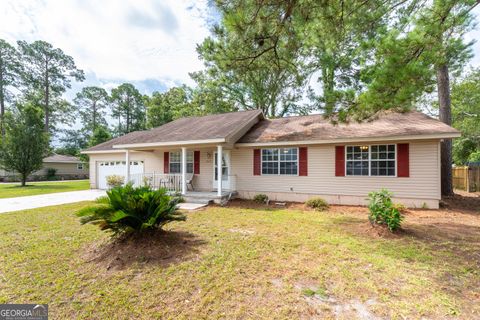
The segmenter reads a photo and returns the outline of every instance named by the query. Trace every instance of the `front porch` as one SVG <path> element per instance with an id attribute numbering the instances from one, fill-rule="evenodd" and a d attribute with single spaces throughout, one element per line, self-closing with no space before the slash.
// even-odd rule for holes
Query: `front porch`
<path id="1" fill-rule="evenodd" d="M 182 194 L 182 196 L 186 202 L 208 204 L 213 202 L 219 204 L 229 200 L 237 194 L 234 189 L 222 189 L 221 193 L 216 190 L 211 191 L 195 190 L 195 175 L 186 175 L 186 183 L 187 191 L 182 192 L 182 174 L 170 174 L 148 173 L 141 173 L 139 174 L 131 174 L 128 180 L 131 183 L 135 186 L 141 186 L 148 185 L 154 189 L 158 189 L 162 188 L 167 190 L 170 194 Z M 233 177 L 229 178 L 234 181 Z"/>
<path id="2" fill-rule="evenodd" d="M 226 196 L 230 197 L 232 193 L 236 191 L 236 176 L 231 174 L 230 145 L 215 145 L 180 146 L 159 146 L 152 149 L 138 148 L 125 150 L 125 163 L 141 163 L 141 168 L 134 169 L 124 165 L 124 172 L 125 182 L 130 182 L 137 186 L 148 185 L 155 189 L 163 188 L 172 193 L 182 194 L 185 198 L 187 193 L 202 192 L 200 198 L 206 196 L 217 203 Z"/>

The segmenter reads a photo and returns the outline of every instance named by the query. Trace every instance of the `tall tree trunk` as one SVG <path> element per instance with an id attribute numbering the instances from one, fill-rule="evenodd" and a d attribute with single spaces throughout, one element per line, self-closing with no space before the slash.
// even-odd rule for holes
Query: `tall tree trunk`
<path id="1" fill-rule="evenodd" d="M 48 66 L 48 62 L 46 62 L 45 65 L 46 70 L 45 71 L 45 80 L 44 78 L 45 84 L 45 91 L 44 106 L 45 118 L 45 122 L 44 131 L 48 133 L 49 131 L 49 105 L 49 79 Z"/>
<path id="2" fill-rule="evenodd" d="M 445 63 L 438 66 L 436 71 L 439 109 L 439 117 L 442 122 L 450 126 L 452 122 L 451 109 L 450 86 L 449 79 L 449 70 L 447 64 Z M 442 195 L 447 196 L 453 195 L 452 176 L 452 139 L 444 139 L 441 143 L 441 189 Z"/>
<path id="3" fill-rule="evenodd" d="M 126 105 L 126 133 L 129 133 L 130 131 L 130 101 L 129 96 L 127 96 Z"/>
<path id="4" fill-rule="evenodd" d="M 96 107 L 96 101 L 94 101 L 93 104 L 93 113 L 92 134 L 95 132 L 96 126 L 96 112 L 97 114 Z"/>
<path id="5" fill-rule="evenodd" d="M 26 186 L 27 175 L 23 173 L 21 175 L 21 184 L 22 188 L 24 186 Z"/>
<path id="6" fill-rule="evenodd" d="M 0 127 L 1 137 L 3 138 L 5 134 L 4 122 L 5 104 L 5 96 L 4 75 L 3 70 L 4 68 L 1 62 L 0 64 Z"/>
<path id="7" fill-rule="evenodd" d="M 4 126 L 4 122 L 5 104 L 5 99 L 4 92 L 2 75 L 0 69 L 0 129 L 1 137 L 3 138 L 5 134 Z"/>
<path id="8" fill-rule="evenodd" d="M 334 82 L 335 68 L 331 66 L 326 66 L 322 68 L 323 95 L 325 107 L 324 107 L 326 115 L 331 115 L 335 109 L 335 100 L 334 91 L 335 87 Z"/>

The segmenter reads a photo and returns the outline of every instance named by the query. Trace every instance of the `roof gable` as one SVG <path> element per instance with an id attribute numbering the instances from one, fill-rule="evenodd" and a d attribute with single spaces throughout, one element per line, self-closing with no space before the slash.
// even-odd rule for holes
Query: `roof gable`
<path id="1" fill-rule="evenodd" d="M 235 134 L 243 130 L 248 129 L 264 117 L 260 110 L 253 110 L 249 111 L 234 112 L 210 115 L 199 117 L 190 117 L 178 119 L 161 126 L 149 130 L 133 132 L 119 137 L 90 148 L 85 152 L 109 150 L 114 150 L 115 146 L 131 145 L 138 144 L 156 144 L 182 142 L 188 141 L 192 142 L 199 141 L 205 141 L 218 139 L 227 142 L 235 143 L 237 141 L 229 141 L 229 139 L 235 139 Z"/>

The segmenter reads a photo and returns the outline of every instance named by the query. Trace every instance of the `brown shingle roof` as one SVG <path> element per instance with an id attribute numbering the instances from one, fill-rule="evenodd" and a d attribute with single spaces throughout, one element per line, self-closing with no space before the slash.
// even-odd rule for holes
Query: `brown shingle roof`
<path id="1" fill-rule="evenodd" d="M 52 162 L 56 163 L 59 162 L 59 163 L 63 162 L 67 162 L 71 163 L 73 162 L 78 163 L 83 162 L 78 158 L 73 156 L 69 156 L 65 155 L 54 154 L 54 155 L 47 157 L 43 159 L 43 162 Z"/>
<path id="2" fill-rule="evenodd" d="M 277 142 L 347 139 L 419 135 L 436 134 L 451 134 L 454 136 L 459 133 L 457 130 L 420 112 L 413 111 L 404 113 L 386 112 L 379 115 L 377 119 L 369 122 L 344 124 L 335 125 L 321 115 L 299 116 L 260 121 L 245 135 L 237 143 L 254 143 Z"/>
<path id="3" fill-rule="evenodd" d="M 252 121 L 263 118 L 261 110 L 252 110 L 248 111 L 234 112 L 197 117 L 182 118 L 171 122 L 159 127 L 149 130 L 133 132 L 113 139 L 90 148 L 85 151 L 94 151 L 113 150 L 113 145 L 119 145 L 143 143 L 154 143 L 201 140 L 218 139 L 227 139 L 234 134 L 243 128 Z"/>

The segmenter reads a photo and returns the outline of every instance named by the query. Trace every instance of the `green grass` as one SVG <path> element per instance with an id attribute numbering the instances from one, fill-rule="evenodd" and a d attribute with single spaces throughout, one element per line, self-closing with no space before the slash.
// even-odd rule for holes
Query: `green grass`
<path id="1" fill-rule="evenodd" d="M 44 194 L 82 190 L 86 190 L 90 188 L 88 180 L 79 180 L 77 181 L 68 181 L 32 182 L 28 182 L 26 186 L 22 187 L 19 183 L 6 183 L 0 184 L 0 198 L 8 198 L 26 196 Z"/>
<path id="2" fill-rule="evenodd" d="M 442 226 L 438 225 L 426 232 L 438 232 L 436 241 L 416 235 L 420 227 L 406 222 L 407 234 L 386 239 L 359 233 L 367 219 L 330 212 L 304 212 L 296 210 L 262 210 L 212 207 L 207 210 L 189 213 L 187 221 L 167 225 L 168 232 L 161 236 L 171 240 L 149 246 L 144 242 L 138 244 L 127 242 L 119 244 L 102 259 L 100 253 L 109 246 L 109 237 L 93 225 L 80 225 L 74 212 L 89 203 L 80 203 L 5 214 L 1 214 L 0 235 L 0 303 L 49 303 L 50 319 L 150 319 L 154 318 L 179 319 L 259 319 L 336 318 L 335 311 L 340 312 L 339 318 L 354 319 L 358 316 L 349 306 L 361 303 L 375 316 L 394 319 L 451 318 L 474 319 L 480 317 L 478 289 L 480 278 L 477 261 L 457 252 L 478 252 L 480 237 L 468 237 L 469 232 L 478 233 L 478 228 L 465 230 L 464 236 L 454 241 L 447 237 L 441 239 Z M 120 251 L 133 245 L 136 250 Z"/>

